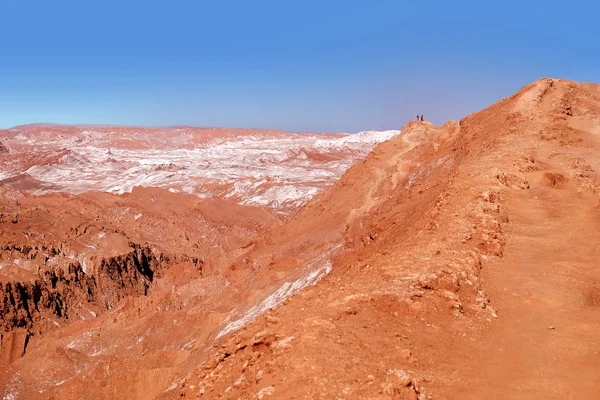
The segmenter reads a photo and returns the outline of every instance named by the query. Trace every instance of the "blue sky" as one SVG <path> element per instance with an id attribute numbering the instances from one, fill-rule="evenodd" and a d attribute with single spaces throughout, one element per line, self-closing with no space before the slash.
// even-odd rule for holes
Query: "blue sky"
<path id="1" fill-rule="evenodd" d="M 282 1 L 187 1 L 183 0 L 157 1 L 40 1 L 16 0 L 0 2 L 0 127 L 5 128 L 19 124 L 38 122 L 116 124 L 161 126 L 179 125 L 275 128 L 296 131 L 355 132 L 370 129 L 397 129 L 420 112 L 437 124 L 460 117 L 489 105 L 543 75 L 600 83 L 599 4 L 591 1 L 411 1 Z"/>

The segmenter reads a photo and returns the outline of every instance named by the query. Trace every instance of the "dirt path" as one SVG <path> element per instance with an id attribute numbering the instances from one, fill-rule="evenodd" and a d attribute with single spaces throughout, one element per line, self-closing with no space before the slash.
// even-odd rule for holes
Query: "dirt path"
<path id="1" fill-rule="evenodd" d="M 600 213 L 596 196 L 581 194 L 572 189 L 534 188 L 527 190 L 507 192 L 504 207 L 509 212 L 508 239 L 503 258 L 485 263 L 483 272 L 484 284 L 498 315 L 484 341 L 465 354 L 468 365 L 459 364 L 457 370 L 463 372 L 467 379 L 445 390 L 448 398 L 460 398 L 585 399 L 600 398 Z"/>

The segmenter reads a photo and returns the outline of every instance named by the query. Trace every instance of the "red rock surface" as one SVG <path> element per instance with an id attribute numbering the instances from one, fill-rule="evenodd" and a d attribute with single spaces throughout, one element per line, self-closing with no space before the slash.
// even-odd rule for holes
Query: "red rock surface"
<path id="1" fill-rule="evenodd" d="M 149 188 L 119 196 L 98 193 L 33 197 L 4 188 L 2 219 L 2 260 L 13 263 L 4 282 L 47 286 L 43 296 L 4 287 L 4 305 L 21 324 L 5 325 L 1 357 L 0 379 L 0 393 L 6 398 L 156 398 L 263 399 L 346 398 L 351 399 L 500 398 L 596 398 L 600 396 L 599 286 L 598 252 L 600 213 L 599 183 L 600 86 L 543 78 L 487 109 L 438 127 L 426 122 L 409 122 L 402 134 L 378 145 L 365 159 L 355 164 L 332 186 L 314 197 L 286 222 L 266 210 Z M 69 315 L 57 316 L 57 298 Z M 111 245 L 103 245 L 97 233 L 104 232 Z M 33 297 L 43 306 L 26 306 Z"/>

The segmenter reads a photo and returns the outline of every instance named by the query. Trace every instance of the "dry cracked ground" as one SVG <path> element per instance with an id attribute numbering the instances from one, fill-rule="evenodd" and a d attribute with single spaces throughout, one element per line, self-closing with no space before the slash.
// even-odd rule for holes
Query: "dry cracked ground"
<path id="1" fill-rule="evenodd" d="M 312 138 L 288 152 L 278 176 L 240 177 L 218 184 L 187 170 L 184 165 L 153 167 L 151 176 L 160 176 L 159 188 L 141 184 L 122 194 L 82 191 L 95 180 L 90 176 L 77 180 L 79 187 L 68 194 L 40 179 L 88 168 L 91 162 L 69 152 L 37 164 L 10 146 L 27 140 L 23 133 L 8 132 L 1 165 L 19 173 L 2 181 L 0 213 L 0 323 L 1 341 L 0 394 L 5 399 L 123 398 L 292 399 L 600 399 L 600 151 L 600 89 L 598 85 L 544 78 L 486 109 L 438 127 L 426 122 L 409 122 L 400 133 L 385 134 L 377 146 L 371 138 L 349 147 L 315 145 Z M 289 185 L 286 197 L 296 184 L 304 188 L 291 204 L 246 201 L 274 186 Z M 131 155 L 120 141 L 118 167 L 102 167 L 133 176 Z M 309 174 L 298 172 L 314 165 L 321 182 L 312 186 Z M 243 179 L 260 185 L 238 185 L 239 197 L 226 197 Z M 178 185 L 169 192 L 169 167 Z M 187 178 L 199 184 L 183 191 Z M 97 182 L 114 179 L 106 173 Z"/>

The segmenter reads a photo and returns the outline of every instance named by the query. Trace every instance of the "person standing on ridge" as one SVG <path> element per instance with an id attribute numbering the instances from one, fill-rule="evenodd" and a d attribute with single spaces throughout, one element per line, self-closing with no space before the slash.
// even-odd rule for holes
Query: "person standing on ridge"
<path id="1" fill-rule="evenodd" d="M 420 120 L 422 123 L 424 121 L 424 117 L 425 116 L 421 115 Z"/>

